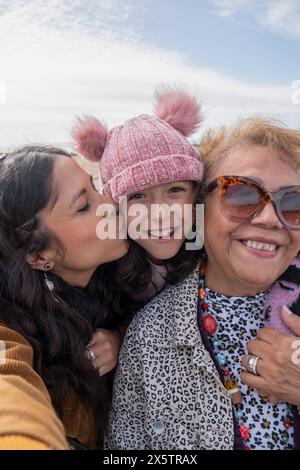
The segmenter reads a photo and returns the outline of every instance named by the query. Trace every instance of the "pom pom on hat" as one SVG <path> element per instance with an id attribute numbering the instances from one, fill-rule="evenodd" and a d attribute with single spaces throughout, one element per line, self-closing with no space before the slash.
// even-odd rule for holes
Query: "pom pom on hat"
<path id="1" fill-rule="evenodd" d="M 185 180 L 196 181 L 202 181 L 203 175 L 203 164 L 198 152 L 186 137 L 196 131 L 202 121 L 201 107 L 196 97 L 190 94 L 185 89 L 166 86 L 157 90 L 155 96 L 155 115 L 149 115 L 143 114 L 130 119 L 123 124 L 109 130 L 98 120 L 94 117 L 86 117 L 78 120 L 72 131 L 74 149 L 86 158 L 93 162 L 99 162 L 103 194 L 111 196 L 117 203 L 119 197 L 146 188 L 172 182 Z"/>
<path id="2" fill-rule="evenodd" d="M 187 137 L 193 134 L 199 127 L 203 119 L 201 112 L 201 107 L 196 97 L 191 95 L 183 89 L 179 89 L 167 87 L 157 89 L 155 93 L 155 115 L 167 123 Z"/>
<path id="3" fill-rule="evenodd" d="M 93 116 L 89 116 L 82 118 L 78 118 L 77 122 L 74 127 L 72 131 L 73 146 L 76 151 L 83 156 L 88 160 L 92 162 L 98 162 L 101 158 L 106 144 L 108 133 L 106 126 Z"/>

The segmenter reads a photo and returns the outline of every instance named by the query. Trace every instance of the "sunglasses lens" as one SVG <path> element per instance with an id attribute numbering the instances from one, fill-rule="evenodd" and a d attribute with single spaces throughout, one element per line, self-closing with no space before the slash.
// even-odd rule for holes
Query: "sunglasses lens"
<path id="1" fill-rule="evenodd" d="M 227 188 L 223 194 L 221 201 L 222 207 L 227 215 L 237 219 L 246 219 L 252 215 L 256 210 L 260 202 L 260 195 L 257 189 L 250 185 L 244 183 L 236 184 L 229 184 Z"/>
<path id="2" fill-rule="evenodd" d="M 280 206 L 282 215 L 287 224 L 300 227 L 300 192 L 295 192 L 291 193 L 287 193 L 282 197 Z"/>

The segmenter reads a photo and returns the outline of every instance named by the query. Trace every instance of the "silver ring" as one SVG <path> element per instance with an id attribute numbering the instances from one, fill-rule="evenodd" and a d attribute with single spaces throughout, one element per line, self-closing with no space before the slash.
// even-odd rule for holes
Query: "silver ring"
<path id="1" fill-rule="evenodd" d="M 92 361 L 96 359 L 97 357 L 94 351 L 93 352 L 89 346 L 87 348 L 88 353 L 89 351 L 90 356 L 90 360 Z"/>
<path id="2" fill-rule="evenodd" d="M 255 355 L 251 356 L 250 355 L 248 362 L 248 370 L 255 375 L 259 375 L 257 371 L 257 365 L 259 359 L 261 359 L 257 356 L 253 356 Z"/>

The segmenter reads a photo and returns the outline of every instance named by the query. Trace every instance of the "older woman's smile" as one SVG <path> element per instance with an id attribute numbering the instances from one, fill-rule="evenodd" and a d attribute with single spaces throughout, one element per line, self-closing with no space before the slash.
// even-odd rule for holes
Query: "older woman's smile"
<path id="1" fill-rule="evenodd" d="M 262 242 L 251 240 L 242 240 L 243 243 L 249 248 L 271 252 L 275 252 L 278 247 L 276 244 L 267 242 Z"/>
<path id="2" fill-rule="evenodd" d="M 257 257 L 269 259 L 270 258 L 275 258 L 278 254 L 281 246 L 276 242 L 272 240 L 266 240 L 259 237 L 257 238 L 249 238 L 245 239 L 237 240 L 243 249 L 248 253 Z"/>
<path id="3" fill-rule="evenodd" d="M 260 258 L 275 258 L 279 254 L 281 249 L 288 245 L 289 241 L 279 240 L 274 237 L 251 234 L 247 235 L 234 235 L 234 241 L 237 241 L 247 253 L 251 254 Z"/>

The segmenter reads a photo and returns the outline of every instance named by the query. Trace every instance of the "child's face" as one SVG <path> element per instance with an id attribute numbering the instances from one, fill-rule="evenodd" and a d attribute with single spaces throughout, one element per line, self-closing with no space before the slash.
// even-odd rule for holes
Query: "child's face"
<path id="1" fill-rule="evenodd" d="M 194 201 L 195 188 L 192 182 L 188 181 L 178 181 L 164 184 L 130 194 L 127 199 L 128 203 L 128 233 L 131 238 L 148 252 L 150 259 L 157 262 L 171 258 L 177 254 L 181 247 L 187 233 L 191 230 L 193 222 L 192 219 L 192 209 Z M 142 216 L 138 207 L 143 210 Z"/>

